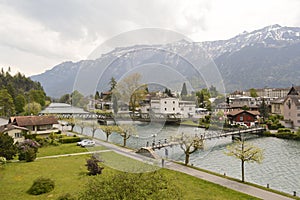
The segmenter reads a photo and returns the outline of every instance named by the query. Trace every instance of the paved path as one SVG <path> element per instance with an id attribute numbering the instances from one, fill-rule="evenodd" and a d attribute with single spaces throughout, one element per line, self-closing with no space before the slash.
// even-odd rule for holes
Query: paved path
<path id="1" fill-rule="evenodd" d="M 214 175 L 201 171 L 182 165 L 170 161 L 166 161 L 164 166 L 165 168 L 180 172 L 185 173 L 198 178 L 229 188 L 233 190 L 253 196 L 261 199 L 268 200 L 289 200 L 293 199 L 271 192 L 238 182 Z M 98 152 L 110 151 L 114 151 L 119 154 L 141 161 L 145 161 L 145 160 L 149 161 L 149 158 L 145 158 L 145 157 L 135 153 L 133 150 L 125 148 L 109 143 L 95 139 L 97 145 L 100 145 L 106 147 L 111 150 L 103 150 Z M 86 152 L 89 153 L 94 153 L 92 152 Z M 153 162 L 156 163 L 158 162 Z"/>
<path id="2" fill-rule="evenodd" d="M 113 151 L 111 150 L 97 150 L 99 151 L 95 151 L 81 152 L 77 153 L 65 154 L 56 155 L 48 156 L 41 157 L 37 157 L 36 160 L 41 159 L 53 158 L 64 157 L 79 155 L 83 155 L 97 153 L 106 152 Z"/>

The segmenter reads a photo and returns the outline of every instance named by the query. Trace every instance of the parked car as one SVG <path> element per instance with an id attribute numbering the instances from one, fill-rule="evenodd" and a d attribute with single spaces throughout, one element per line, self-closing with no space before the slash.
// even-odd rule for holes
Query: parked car
<path id="1" fill-rule="evenodd" d="M 89 140 L 86 141 L 82 143 L 81 142 L 81 147 L 90 147 L 95 146 L 95 141 Z"/>
<path id="2" fill-rule="evenodd" d="M 92 141 L 88 139 L 84 139 L 79 142 L 77 142 L 77 146 L 82 146 L 80 145 L 86 142 L 90 141 Z"/>

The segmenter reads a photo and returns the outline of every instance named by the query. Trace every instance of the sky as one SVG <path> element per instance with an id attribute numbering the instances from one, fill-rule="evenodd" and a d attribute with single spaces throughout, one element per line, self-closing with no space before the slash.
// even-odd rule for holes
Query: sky
<path id="1" fill-rule="evenodd" d="M 71 61 L 76 62 L 87 58 L 95 48 L 111 38 L 124 32 L 147 28 L 155 28 L 171 30 L 184 35 L 196 42 L 228 39 L 245 31 L 249 32 L 274 24 L 278 24 L 282 26 L 300 27 L 300 0 L 197 0 L 80 0 L 4 0 L 0 0 L 0 66 L 7 70 L 9 66 L 13 73 L 20 72 L 28 76 L 41 73 L 52 68 L 56 65 L 65 61 Z"/>

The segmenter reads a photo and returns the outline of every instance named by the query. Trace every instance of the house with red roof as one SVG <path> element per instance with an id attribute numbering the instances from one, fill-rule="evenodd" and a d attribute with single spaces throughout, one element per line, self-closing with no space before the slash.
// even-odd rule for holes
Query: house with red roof
<path id="1" fill-rule="evenodd" d="M 260 116 L 260 112 L 258 111 L 240 110 L 235 110 L 228 113 L 227 112 L 227 117 L 230 122 L 230 124 L 237 125 L 245 125 L 249 127 L 256 125 Z"/>

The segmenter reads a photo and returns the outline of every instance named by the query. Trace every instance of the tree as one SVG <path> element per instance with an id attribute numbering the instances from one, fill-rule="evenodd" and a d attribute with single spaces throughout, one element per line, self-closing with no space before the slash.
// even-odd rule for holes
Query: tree
<path id="1" fill-rule="evenodd" d="M 63 118 L 62 120 L 68 123 L 68 124 L 66 125 L 71 126 L 71 132 L 73 132 L 73 130 L 76 124 L 76 121 L 74 117 L 69 117 L 71 118 Z"/>
<path id="2" fill-rule="evenodd" d="M 210 96 L 214 98 L 216 98 L 218 95 L 219 94 L 215 86 L 211 85 L 209 89 Z"/>
<path id="3" fill-rule="evenodd" d="M 136 108 L 140 106 L 140 102 L 145 99 L 147 85 L 144 85 L 140 83 L 141 75 L 137 73 L 135 73 L 125 78 L 119 83 L 118 84 L 113 92 L 113 95 L 115 95 L 124 103 L 128 103 L 130 110 L 134 112 L 136 111 Z"/>
<path id="4" fill-rule="evenodd" d="M 123 138 L 123 145 L 125 148 L 127 140 L 128 139 L 132 136 L 137 134 L 135 133 L 137 132 L 134 126 L 126 124 L 122 125 L 120 125 L 119 133 Z"/>
<path id="5" fill-rule="evenodd" d="M 3 157 L 7 159 L 5 160 L 12 160 L 13 158 L 17 153 L 17 148 L 14 143 L 14 141 L 12 137 L 7 134 L 9 133 L 0 133 L 0 157 Z"/>
<path id="6" fill-rule="evenodd" d="M 39 90 L 30 90 L 29 93 L 30 102 L 35 102 L 39 103 L 42 107 L 45 106 L 45 100 L 46 96 L 44 92 L 45 91 Z"/>
<path id="7" fill-rule="evenodd" d="M 264 123 L 266 119 L 267 119 L 269 115 L 269 109 L 266 103 L 265 104 L 265 100 L 263 97 L 262 102 L 259 108 L 260 115 L 262 116 L 263 120 Z"/>
<path id="8" fill-rule="evenodd" d="M 70 94 L 64 94 L 64 95 L 60 97 L 59 102 L 60 103 L 64 103 L 71 104 L 71 98 Z"/>
<path id="9" fill-rule="evenodd" d="M 185 156 L 185 164 L 186 166 L 189 162 L 190 155 L 200 149 L 203 148 L 203 139 L 197 135 L 193 136 L 182 133 L 182 135 L 171 140 L 173 140 L 179 143 L 180 147 L 184 152 Z"/>
<path id="10" fill-rule="evenodd" d="M 95 97 L 95 101 L 96 100 L 100 99 L 100 96 L 99 91 L 96 91 L 95 95 L 94 99 Z"/>
<path id="11" fill-rule="evenodd" d="M 18 144 L 18 154 L 19 160 L 25 160 L 27 162 L 31 162 L 35 160 L 36 159 L 36 155 L 40 146 L 37 142 L 29 139 L 26 139 L 26 140 Z"/>
<path id="12" fill-rule="evenodd" d="M 186 84 L 184 81 L 182 88 L 180 96 L 182 97 L 187 95 L 188 94 Z"/>
<path id="13" fill-rule="evenodd" d="M 105 168 L 103 167 L 98 165 L 99 162 L 103 162 L 101 161 L 94 156 L 93 156 L 85 162 L 87 162 L 86 164 L 88 172 L 89 170 L 89 175 L 94 175 L 92 176 L 99 174 L 101 174 L 103 169 Z"/>
<path id="14" fill-rule="evenodd" d="M 207 88 L 205 88 L 200 91 L 196 92 L 196 96 L 198 97 L 198 103 L 199 107 L 203 108 L 207 108 L 209 110 L 211 109 L 211 105 L 210 100 L 209 100 L 211 96 L 210 97 L 210 93 Z"/>
<path id="15" fill-rule="evenodd" d="M 100 125 L 95 121 L 91 122 L 90 123 L 89 121 L 88 126 L 90 126 L 92 133 L 92 138 L 94 138 L 95 133 L 98 128 L 100 128 Z"/>
<path id="16" fill-rule="evenodd" d="M 246 161 L 247 162 L 254 162 L 261 163 L 263 159 L 263 150 L 249 143 L 246 143 L 243 138 L 242 140 L 238 140 L 234 141 L 233 145 L 231 145 L 227 146 L 227 152 L 225 152 L 228 156 L 232 156 L 240 160 L 241 160 L 242 180 L 243 183 L 245 179 L 244 173 L 245 169 L 244 166 Z"/>
<path id="17" fill-rule="evenodd" d="M 256 98 L 254 97 L 258 97 L 257 92 L 255 88 L 252 88 L 248 91 L 250 92 L 250 96 Z"/>
<path id="18" fill-rule="evenodd" d="M 12 96 L 10 95 L 6 89 L 1 89 L 0 92 L 0 116 L 4 116 L 6 117 L 11 116 L 15 114 L 15 107 Z"/>
<path id="19" fill-rule="evenodd" d="M 85 127 L 86 126 L 84 121 L 80 120 L 82 121 L 78 121 L 77 124 L 80 128 L 81 130 L 81 134 L 83 134 L 83 131 Z"/>
<path id="20" fill-rule="evenodd" d="M 16 97 L 15 102 L 15 109 L 17 114 L 19 114 L 23 112 L 24 112 L 24 108 L 26 101 L 24 95 L 20 94 Z"/>
<path id="21" fill-rule="evenodd" d="M 36 115 L 40 112 L 42 108 L 40 104 L 36 102 L 32 102 L 27 104 L 24 106 L 24 114 L 27 115 Z"/>
<path id="22" fill-rule="evenodd" d="M 117 82 L 113 76 L 110 81 L 110 86 L 111 84 L 110 90 L 111 92 L 116 88 L 117 84 Z"/>
<path id="23" fill-rule="evenodd" d="M 100 200 L 127 199 L 133 200 L 150 199 L 169 199 L 176 200 L 183 199 L 182 192 L 180 188 L 176 185 L 172 179 L 166 176 L 160 171 L 148 173 L 115 173 L 105 178 L 101 177 L 100 176 L 90 180 L 83 192 L 79 196 L 78 200 L 92 200 L 96 199 Z"/>
<path id="24" fill-rule="evenodd" d="M 106 134 L 106 140 L 107 142 L 109 137 L 113 132 L 113 127 L 111 126 L 103 126 L 101 127 L 102 131 Z"/>
<path id="25" fill-rule="evenodd" d="M 81 93 L 76 90 L 72 92 L 71 97 L 72 105 L 78 107 L 85 107 L 83 106 L 87 105 L 87 101 Z"/>

